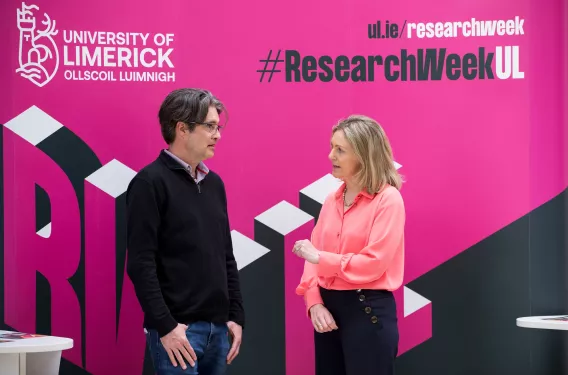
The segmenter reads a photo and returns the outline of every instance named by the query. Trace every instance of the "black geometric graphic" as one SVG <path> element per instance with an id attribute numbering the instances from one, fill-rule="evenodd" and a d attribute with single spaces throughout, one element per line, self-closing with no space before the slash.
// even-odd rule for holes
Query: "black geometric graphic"
<path id="1" fill-rule="evenodd" d="M 568 227 L 566 204 L 568 200 L 568 190 L 557 197 L 410 283 L 409 287 L 433 301 L 433 338 L 401 355 L 398 360 L 397 375 L 433 374 L 440 375 L 509 375 L 559 375 L 568 373 L 567 358 L 568 348 L 566 331 L 558 331 L 522 328 L 516 326 L 516 318 L 526 316 L 568 314 L 568 292 L 566 274 L 568 257 L 566 243 Z"/>

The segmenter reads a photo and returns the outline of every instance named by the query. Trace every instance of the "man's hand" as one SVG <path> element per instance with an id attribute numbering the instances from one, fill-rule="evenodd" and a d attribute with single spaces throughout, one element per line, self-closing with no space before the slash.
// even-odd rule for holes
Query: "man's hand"
<path id="1" fill-rule="evenodd" d="M 315 329 L 318 333 L 330 332 L 338 328 L 331 314 L 327 308 L 322 304 L 316 304 L 311 307 L 309 311 L 312 322 Z"/>
<path id="2" fill-rule="evenodd" d="M 176 359 L 185 371 L 187 367 L 183 359 L 184 357 L 193 368 L 197 359 L 196 355 L 187 338 L 186 334 L 187 326 L 179 323 L 176 328 L 160 339 L 174 367 L 177 367 Z"/>
<path id="3" fill-rule="evenodd" d="M 232 338 L 232 345 L 227 357 L 227 363 L 230 364 L 239 353 L 240 346 L 242 341 L 242 327 L 238 324 L 234 322 L 230 321 L 227 324 L 229 329 L 229 333 Z"/>

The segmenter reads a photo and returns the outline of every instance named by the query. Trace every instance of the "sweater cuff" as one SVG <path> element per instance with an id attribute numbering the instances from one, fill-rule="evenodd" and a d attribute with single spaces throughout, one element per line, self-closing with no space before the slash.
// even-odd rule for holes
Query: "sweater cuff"
<path id="1" fill-rule="evenodd" d="M 311 307 L 317 304 L 323 304 L 323 301 L 320 294 L 319 287 L 317 284 L 316 285 L 306 290 L 305 294 L 306 310 L 307 316 L 310 317 L 310 315 L 309 311 Z"/>
<path id="2" fill-rule="evenodd" d="M 320 252 L 318 267 L 317 266 L 318 272 L 318 276 L 325 277 L 330 277 L 337 276 L 341 269 L 341 262 L 343 255 L 341 254 L 337 254 L 324 251 Z"/>
<path id="3" fill-rule="evenodd" d="M 167 317 L 157 322 L 156 326 L 156 330 L 158 333 L 160 338 L 164 337 L 166 335 L 176 328 L 178 324 L 178 322 L 170 315 L 167 316 Z"/>
<path id="4" fill-rule="evenodd" d="M 245 325 L 245 321 L 244 312 L 234 310 L 229 312 L 229 321 L 235 322 L 236 323 L 241 326 L 241 327 L 244 331 Z"/>

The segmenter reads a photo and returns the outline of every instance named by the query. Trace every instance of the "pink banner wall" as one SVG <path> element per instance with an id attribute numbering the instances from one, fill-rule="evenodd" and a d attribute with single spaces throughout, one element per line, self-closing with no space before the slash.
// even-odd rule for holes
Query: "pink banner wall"
<path id="1" fill-rule="evenodd" d="M 140 311 L 128 279 L 117 268 L 122 262 L 114 223 L 128 176 L 153 160 L 163 146 L 156 114 L 164 95 L 178 87 L 206 87 L 225 102 L 230 116 L 216 156 L 207 165 L 222 176 L 227 186 L 231 229 L 253 240 L 255 218 L 283 200 L 299 207 L 299 191 L 331 172 L 328 155 L 331 126 L 340 119 L 356 112 L 376 118 L 385 128 L 406 183 L 402 191 L 407 209 L 405 283 L 412 281 L 563 192 L 568 184 L 566 112 L 566 27 L 561 0 L 542 3 L 532 0 L 494 2 L 479 0 L 465 5 L 446 0 L 425 3 L 415 0 L 388 4 L 367 0 L 356 2 L 341 1 L 231 2 L 143 1 L 135 6 L 123 0 L 79 3 L 39 0 L 29 3 L 7 0 L 0 5 L 0 28 L 3 57 L 0 63 L 0 121 L 3 127 L 4 271 L 4 323 L 17 330 L 35 331 L 36 271 L 46 277 L 51 287 L 51 334 L 73 337 L 76 346 L 63 357 L 93 374 L 141 374 L 144 350 Z M 302 337 L 305 341 L 288 343 L 287 362 L 295 375 L 313 375 L 311 332 L 296 295 L 286 292 L 286 337 Z M 397 294 L 401 327 L 401 354 L 431 337 L 431 303 L 405 317 L 403 313 L 406 297 L 402 288 Z M 49 195 L 51 235 L 46 238 L 37 233 L 35 183 Z M 99 360 L 103 353 L 128 353 L 112 368 Z M 88 178 L 101 169 L 116 183 L 93 185 Z M 78 160 L 66 170 L 50 153 L 55 144 L 63 158 Z M 298 259 L 285 256 L 285 274 L 297 277 Z M 73 290 L 69 278 L 82 278 L 83 290 Z M 94 154 L 93 164 L 84 164 L 81 152 Z M 266 59 L 279 59 L 265 65 L 276 72 L 260 73 Z M 304 372 L 291 362 L 307 360 Z M 381 38 L 369 38 L 376 24 Z M 285 279 L 286 290 L 299 280 Z M 446 59 L 437 67 L 436 58 Z"/>

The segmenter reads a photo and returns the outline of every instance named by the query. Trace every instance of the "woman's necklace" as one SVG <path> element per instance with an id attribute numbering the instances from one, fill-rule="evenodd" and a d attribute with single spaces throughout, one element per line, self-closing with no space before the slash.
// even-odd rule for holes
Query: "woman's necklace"
<path id="1" fill-rule="evenodd" d="M 346 207 L 349 207 L 354 203 L 352 202 L 348 204 L 347 204 L 346 200 L 347 186 L 344 190 L 343 194 L 343 198 L 344 204 Z"/>

